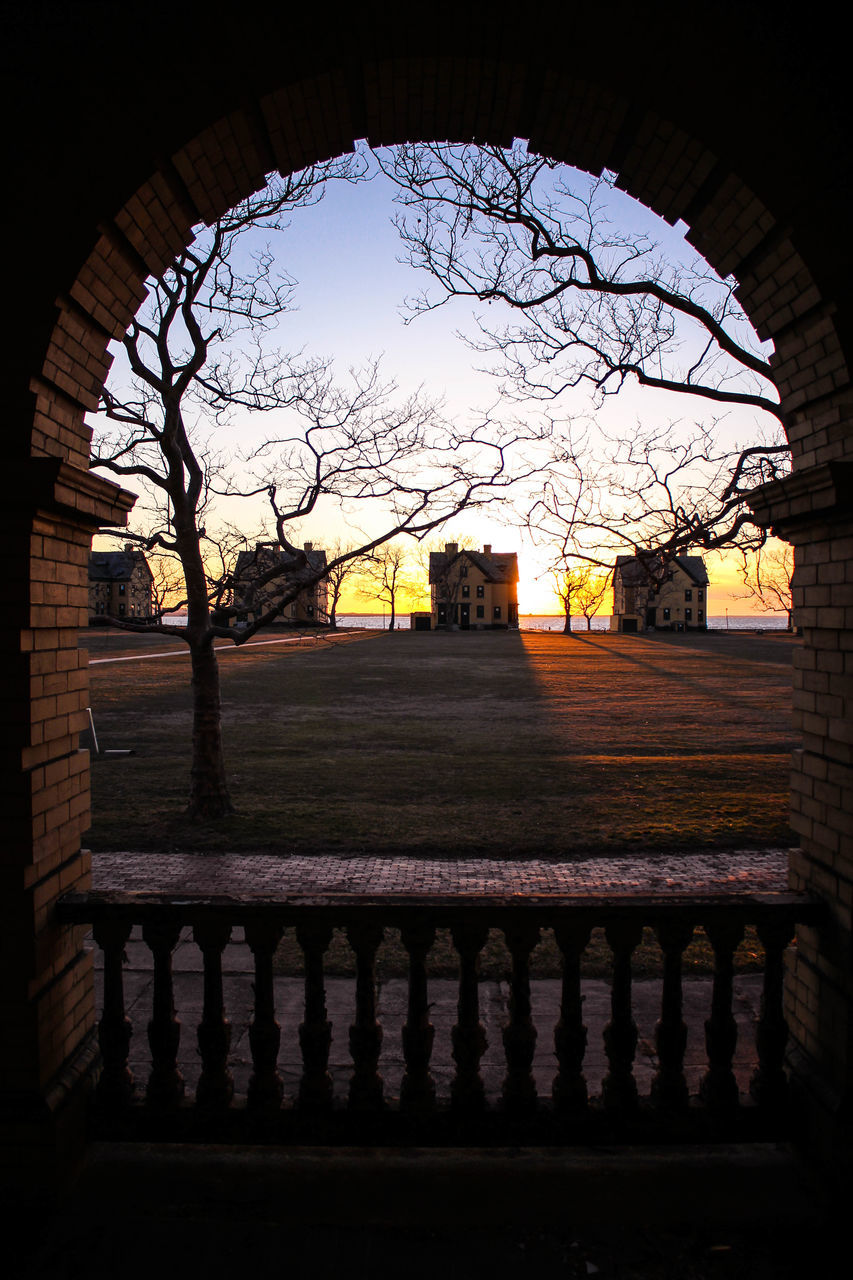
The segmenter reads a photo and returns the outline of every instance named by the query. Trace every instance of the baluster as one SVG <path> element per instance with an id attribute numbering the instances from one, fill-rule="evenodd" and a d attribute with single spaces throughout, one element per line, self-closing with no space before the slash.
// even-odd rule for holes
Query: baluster
<path id="1" fill-rule="evenodd" d="M 626 1114 L 633 1111 L 637 1104 L 637 1085 L 632 1071 L 638 1036 L 638 1030 L 632 1014 L 632 986 L 631 963 L 632 955 L 642 936 L 642 922 L 629 919 L 609 922 L 606 926 L 605 933 L 614 958 L 611 994 L 611 1019 L 605 1028 L 603 1038 L 609 1069 L 602 1083 L 602 1100 L 608 1112 Z"/>
<path id="2" fill-rule="evenodd" d="M 705 1023 L 705 1041 L 709 1066 L 701 1085 L 700 1096 L 710 1109 L 717 1112 L 734 1110 L 739 1102 L 738 1086 L 731 1066 L 737 1040 L 737 1028 L 732 1009 L 733 995 L 733 954 L 743 935 L 743 926 L 740 921 L 729 919 L 706 925 L 706 931 L 714 951 L 715 963 L 710 1017 Z"/>
<path id="3" fill-rule="evenodd" d="M 683 1020 L 682 956 L 693 935 L 693 924 L 683 920 L 664 920 L 656 927 L 656 934 L 663 953 L 663 977 L 660 1018 L 655 1027 L 655 1041 L 659 1064 L 651 1089 L 652 1100 L 659 1108 L 672 1111 L 683 1110 L 688 1104 L 689 1093 L 683 1067 L 687 1038 L 687 1027 Z"/>
<path id="4" fill-rule="evenodd" d="M 530 953 L 539 941 L 540 932 L 538 926 L 519 922 L 505 927 L 503 931 L 512 959 L 510 990 L 509 1021 L 502 1033 L 508 1072 L 503 1082 L 502 1095 L 506 1109 L 516 1113 L 529 1111 L 535 1107 L 537 1096 L 532 1070 L 537 1034 L 531 1015 L 529 964 Z"/>
<path id="5" fill-rule="evenodd" d="M 582 1113 L 587 1109 L 588 1091 L 582 1068 L 587 1044 L 587 1030 L 583 1022 L 583 997 L 581 991 L 581 957 L 589 941 L 592 925 L 585 921 L 561 921 L 555 927 L 555 935 L 562 957 L 562 978 L 560 1016 L 554 1032 L 555 1051 L 558 1063 L 558 1072 L 553 1081 L 552 1094 L 555 1106 L 561 1113 Z"/>
<path id="6" fill-rule="evenodd" d="M 456 1070 L 451 1087 L 451 1105 L 460 1112 L 477 1113 L 485 1108 L 485 1091 L 479 1065 L 488 1043 L 484 1027 L 479 1018 L 479 956 L 487 937 L 487 928 L 478 924 L 465 923 L 452 926 L 452 940 L 460 958 L 460 970 L 456 1025 L 452 1029 L 453 1058 L 456 1064 Z"/>
<path id="7" fill-rule="evenodd" d="M 196 1102 L 199 1107 L 211 1110 L 227 1108 L 233 1097 L 234 1089 L 233 1078 L 227 1064 L 231 1038 L 231 1024 L 225 1015 L 223 991 L 222 954 L 231 936 L 231 925 L 224 919 L 196 923 L 193 930 L 194 940 L 202 952 L 204 977 L 203 1010 L 197 1033 L 202 1069 L 196 1092 Z"/>
<path id="8" fill-rule="evenodd" d="M 785 1050 L 788 1037 L 788 1027 L 783 1010 L 784 952 L 794 934 L 794 923 L 788 920 L 773 918 L 757 923 L 757 933 L 765 951 L 764 980 L 756 1038 L 758 1064 L 750 1083 L 750 1094 L 763 1108 L 776 1109 L 784 1106 L 788 1097 L 788 1083 L 783 1066 Z"/>
<path id="9" fill-rule="evenodd" d="M 125 1012 L 123 982 L 124 951 L 132 926 L 120 920 L 101 920 L 93 925 L 93 936 L 104 955 L 103 976 L 103 1009 L 98 1028 L 98 1038 L 103 1064 L 97 1087 L 97 1098 L 107 1107 L 118 1107 L 131 1102 L 133 1095 L 134 1077 L 128 1066 L 129 1049 L 132 1033 L 132 1024 Z"/>
<path id="10" fill-rule="evenodd" d="M 401 939 L 409 955 L 409 975 L 407 1020 L 402 1030 L 405 1070 L 401 1084 L 400 1107 L 407 1112 L 422 1113 L 432 1110 L 435 1102 L 435 1084 L 429 1069 L 434 1037 L 434 1028 L 429 1019 L 426 957 L 435 940 L 435 927 L 423 924 L 405 925 L 401 930 Z"/>
<path id="11" fill-rule="evenodd" d="M 257 920 L 246 923 L 245 936 L 254 958 L 254 1006 L 252 1020 L 249 1027 L 249 1038 L 253 1068 L 247 1091 L 247 1106 L 254 1112 L 276 1111 L 281 1105 L 283 1094 L 283 1080 L 277 1069 L 277 1063 L 281 1034 L 281 1029 L 275 1015 L 273 959 L 283 931 L 281 924 L 264 920 Z"/>
<path id="12" fill-rule="evenodd" d="M 172 967 L 172 954 L 180 935 L 180 925 L 169 920 L 143 925 L 143 938 L 153 953 L 154 967 L 152 1017 L 148 1024 L 148 1038 L 152 1056 L 152 1066 L 146 1090 L 146 1101 L 153 1106 L 165 1108 L 178 1105 L 184 1094 L 184 1078 L 177 1065 L 181 1025 L 175 1014 Z"/>
<path id="13" fill-rule="evenodd" d="M 360 924 L 347 927 L 347 938 L 355 953 L 357 967 L 355 1020 L 349 1030 L 349 1043 L 353 1064 L 353 1070 L 349 1090 L 349 1107 L 353 1110 L 376 1110 L 384 1107 L 383 1080 L 377 1069 L 383 1036 L 382 1028 L 376 1016 L 375 956 L 384 935 L 381 926 Z"/>
<path id="14" fill-rule="evenodd" d="M 304 955 L 305 970 L 304 989 L 304 1019 L 299 1028 L 299 1040 L 302 1053 L 303 1069 L 298 1098 L 300 1107 L 307 1110 L 320 1111 L 330 1109 L 332 1104 L 332 1079 L 328 1069 L 332 1027 L 327 1015 L 323 957 L 331 942 L 332 927 L 325 924 L 305 923 L 297 925 L 296 936 Z"/>

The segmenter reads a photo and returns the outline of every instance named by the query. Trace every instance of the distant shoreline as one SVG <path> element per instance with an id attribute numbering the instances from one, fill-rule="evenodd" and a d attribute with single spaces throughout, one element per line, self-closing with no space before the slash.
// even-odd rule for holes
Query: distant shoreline
<path id="1" fill-rule="evenodd" d="M 707 629 L 711 631 L 787 631 L 787 615 L 780 613 L 764 614 L 724 615 L 709 615 Z M 529 614 L 519 614 L 520 630 L 562 630 L 564 622 L 563 614 Z M 343 612 L 337 614 L 338 625 L 342 627 L 364 625 L 376 629 L 387 624 L 389 613 L 359 613 Z M 591 631 L 596 632 L 610 631 L 610 614 L 593 616 Z M 396 625 L 398 630 L 409 630 L 409 611 L 402 611 L 397 614 Z M 586 622 L 582 615 L 572 615 L 572 631 L 583 632 L 587 631 Z M 176 614 L 164 617 L 164 621 L 180 626 L 186 623 L 186 614 Z"/>

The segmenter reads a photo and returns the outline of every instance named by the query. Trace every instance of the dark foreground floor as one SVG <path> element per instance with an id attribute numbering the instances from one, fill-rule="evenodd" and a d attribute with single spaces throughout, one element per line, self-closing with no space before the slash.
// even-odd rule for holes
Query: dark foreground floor
<path id="1" fill-rule="evenodd" d="M 745 1231 L 616 1229 L 606 1232 L 501 1229 L 433 1230 L 328 1227 L 302 1229 L 271 1224 L 197 1221 L 180 1224 L 129 1218 L 88 1233 L 56 1235 L 25 1275 L 27 1280 L 131 1280 L 177 1276 L 196 1277 L 290 1276 L 308 1280 L 342 1277 L 396 1276 L 414 1280 L 470 1280 L 474 1277 L 559 1277 L 569 1280 L 773 1280 L 836 1273 L 831 1270 L 832 1255 L 827 1240 L 784 1227 Z"/>
<path id="2" fill-rule="evenodd" d="M 806 1170 L 783 1148 L 708 1148 L 683 1154 L 660 1148 L 652 1151 L 522 1152 L 379 1152 L 164 1148 L 99 1145 L 59 1216 L 40 1237 L 35 1255 L 4 1275 L 13 1280 L 162 1280 L 172 1277 L 286 1277 L 312 1278 L 393 1276 L 406 1280 L 471 1280 L 472 1276 L 620 1280 L 784 1280 L 790 1277 L 845 1274 L 829 1231 L 824 1199 Z"/>

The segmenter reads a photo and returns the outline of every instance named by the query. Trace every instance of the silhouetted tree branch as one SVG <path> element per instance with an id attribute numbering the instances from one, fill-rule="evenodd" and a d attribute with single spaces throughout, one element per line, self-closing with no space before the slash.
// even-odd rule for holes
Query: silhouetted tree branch
<path id="1" fill-rule="evenodd" d="M 465 432 L 442 420 L 438 407 L 420 393 L 396 404 L 396 385 L 381 378 L 377 361 L 336 381 L 330 361 L 267 349 L 264 335 L 290 303 L 294 282 L 276 275 L 274 254 L 267 248 L 250 254 L 242 239 L 258 228 L 277 233 L 292 210 L 318 201 L 327 180 L 358 178 L 358 160 L 322 165 L 271 184 L 206 229 L 150 287 L 148 297 L 123 341 L 130 386 L 115 378 L 103 395 L 92 464 L 123 480 L 134 477 L 146 490 L 147 526 L 140 544 L 181 563 L 187 627 L 161 620 L 132 628 L 170 634 L 188 644 L 192 662 L 193 738 L 189 815 L 215 819 L 232 811 L 223 758 L 216 638 L 241 644 L 281 615 L 288 604 L 320 577 L 287 529 L 330 502 L 345 511 L 369 499 L 385 516 L 381 531 L 332 558 L 324 573 L 376 552 L 388 539 L 404 534 L 420 539 L 457 512 L 487 502 L 513 485 L 512 453 L 525 430 L 505 429 L 484 420 Z M 241 586 L 232 573 L 237 551 L 249 543 L 242 530 L 218 526 L 217 505 L 262 496 L 288 564 L 263 571 L 255 585 L 281 584 L 247 625 L 238 625 Z M 272 414 L 273 429 L 262 443 L 228 456 L 217 448 L 217 432 L 238 413 Z M 103 622 L 129 626 L 124 619 L 99 618 Z"/>
<path id="2" fill-rule="evenodd" d="M 686 428 L 686 435 L 656 428 L 624 431 L 582 454 L 575 443 L 572 456 L 584 472 L 583 525 L 672 555 L 692 546 L 754 545 L 764 537 L 742 500 L 748 489 L 788 471 L 788 447 L 781 429 L 785 421 L 768 362 L 737 300 L 735 280 L 721 280 L 699 259 L 688 266 L 669 262 L 648 237 L 616 229 L 607 210 L 614 175 L 586 179 L 516 143 L 511 147 L 414 143 L 378 153 L 380 165 L 398 186 L 398 225 L 407 262 L 429 275 L 435 287 L 408 301 L 408 320 L 462 297 L 489 304 L 520 318 L 503 325 L 478 317 L 480 336 L 469 345 L 496 358 L 503 394 L 521 400 L 570 401 L 570 393 L 587 387 L 596 406 L 631 383 L 729 408 L 744 407 L 768 415 L 773 426 L 746 443 L 727 439 L 726 423 Z M 580 511 L 573 490 L 563 491 L 557 465 L 537 510 L 560 533 Z M 674 453 L 671 464 L 662 460 L 667 446 Z M 629 503 L 619 510 L 616 497 Z"/>
<path id="3" fill-rule="evenodd" d="M 793 614 L 792 581 L 794 569 L 794 548 L 787 544 L 775 543 L 765 545 L 752 554 L 743 553 L 740 571 L 745 590 L 739 593 L 739 598 L 753 600 L 764 612 L 784 612 L 787 617 L 787 628 L 790 632 L 794 627 Z"/>
<path id="4" fill-rule="evenodd" d="M 408 557 L 406 549 L 400 544 L 390 543 L 377 548 L 367 559 L 362 572 L 363 583 L 362 593 L 366 598 L 378 601 L 389 608 L 389 618 L 388 631 L 396 630 L 397 602 L 400 594 L 411 589 L 413 584 L 408 573 Z"/>
<path id="5" fill-rule="evenodd" d="M 610 583 L 610 575 L 606 573 L 596 572 L 590 564 L 583 563 L 577 564 L 566 562 L 552 574 L 555 594 L 563 607 L 564 617 L 564 633 L 571 633 L 572 629 L 571 623 L 572 615 L 576 612 L 585 618 L 587 625 L 587 631 L 591 631 L 591 621 L 603 602 Z"/>

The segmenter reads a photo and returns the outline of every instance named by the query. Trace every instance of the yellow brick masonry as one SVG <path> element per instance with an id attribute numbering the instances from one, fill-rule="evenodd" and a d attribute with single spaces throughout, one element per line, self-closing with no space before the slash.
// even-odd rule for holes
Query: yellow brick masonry
<path id="1" fill-rule="evenodd" d="M 822 930 L 804 929 L 798 935 L 798 946 L 787 976 L 788 1017 L 798 1049 L 820 1063 L 821 1076 L 841 1092 L 850 1076 L 851 990 L 850 956 L 853 951 L 853 512 L 850 505 L 852 463 L 818 466 L 758 491 L 751 505 L 781 535 L 794 541 L 796 566 L 792 584 L 796 621 L 803 628 L 804 646 L 794 659 L 794 719 L 802 744 L 793 754 L 791 780 L 791 822 L 802 847 L 791 857 L 791 888 L 812 892 L 827 904 L 829 920 Z"/>
<path id="2" fill-rule="evenodd" d="M 0 1074 L 3 1089 L 26 1094 L 37 1088 L 48 1091 L 83 1043 L 93 1027 L 91 966 L 78 931 L 58 926 L 54 906 L 60 893 L 88 886 L 91 869 L 90 855 L 81 851 L 81 835 L 89 824 L 89 758 L 77 745 L 88 699 L 87 669 L 78 649 L 78 633 L 87 616 L 87 564 L 93 529 L 100 524 L 122 524 L 133 501 L 132 496 L 55 456 L 34 457 L 20 483 L 14 486 L 12 502 L 29 527 L 28 538 L 20 540 L 30 581 L 17 612 L 19 657 L 22 673 L 21 706 L 28 714 L 9 721 L 17 739 L 21 774 L 14 810 L 9 813 L 9 839 L 2 867 L 3 898 L 14 926 L 4 972 L 4 1015 L 15 1049 L 4 1051 Z"/>

